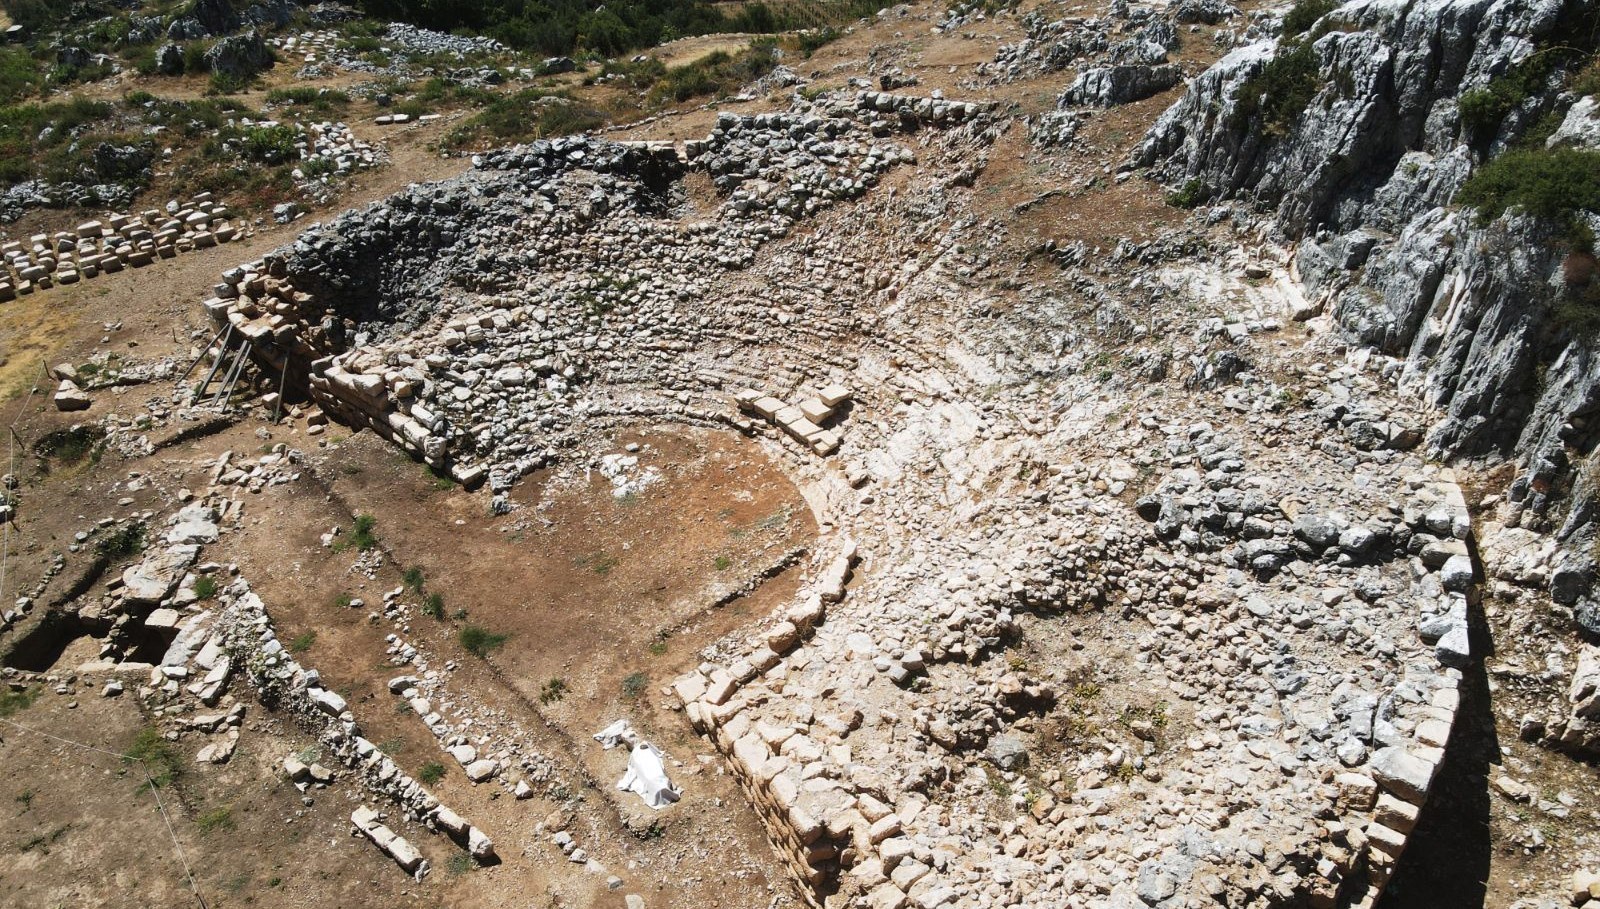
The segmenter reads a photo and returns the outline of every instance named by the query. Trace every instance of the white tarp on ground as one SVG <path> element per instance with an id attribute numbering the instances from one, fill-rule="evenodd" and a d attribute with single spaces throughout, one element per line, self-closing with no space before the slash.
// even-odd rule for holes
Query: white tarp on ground
<path id="1" fill-rule="evenodd" d="M 623 719 L 615 722 L 593 736 L 595 740 L 601 743 L 604 749 L 609 750 L 621 744 L 634 745 L 639 741 L 638 737 L 627 720 Z"/>
<path id="2" fill-rule="evenodd" d="M 678 801 L 682 792 L 670 782 L 666 774 L 662 752 L 649 742 L 642 742 L 633 748 L 629 759 L 628 770 L 618 785 L 618 789 L 637 793 L 651 808 L 659 810 Z"/>

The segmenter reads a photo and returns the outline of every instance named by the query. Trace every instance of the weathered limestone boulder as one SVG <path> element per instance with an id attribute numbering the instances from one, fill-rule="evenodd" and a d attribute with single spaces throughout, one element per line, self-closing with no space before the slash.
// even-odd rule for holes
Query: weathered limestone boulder
<path id="1" fill-rule="evenodd" d="M 125 601 L 135 604 L 155 605 L 161 602 L 173 591 L 197 556 L 199 547 L 192 544 L 177 544 L 169 547 L 147 557 L 140 563 L 127 569 L 123 575 L 123 594 Z"/>
<path id="2" fill-rule="evenodd" d="M 54 396 L 54 402 L 57 409 L 66 412 L 86 410 L 91 406 L 91 398 L 77 384 L 70 379 L 62 379 Z"/>

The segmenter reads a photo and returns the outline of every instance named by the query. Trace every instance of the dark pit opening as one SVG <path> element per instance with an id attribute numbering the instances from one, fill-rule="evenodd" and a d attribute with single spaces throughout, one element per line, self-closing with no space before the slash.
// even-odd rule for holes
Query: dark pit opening
<path id="1" fill-rule="evenodd" d="M 51 611 L 30 630 L 15 640 L 0 661 L 6 667 L 32 672 L 46 672 L 52 669 L 65 651 L 73 642 L 90 633 L 86 625 L 75 615 Z"/>

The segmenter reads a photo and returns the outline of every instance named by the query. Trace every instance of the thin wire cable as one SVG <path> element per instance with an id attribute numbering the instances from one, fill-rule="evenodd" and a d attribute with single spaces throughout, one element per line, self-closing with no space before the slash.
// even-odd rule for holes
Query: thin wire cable
<path id="1" fill-rule="evenodd" d="M 0 523 L 0 608 L 4 608 L 6 584 L 8 576 L 9 552 L 9 543 L 15 516 L 14 510 L 12 518 Z M 27 395 L 7 428 L 8 464 L 7 474 L 15 478 L 16 473 L 16 456 L 15 452 L 16 436 L 15 427 L 25 413 L 28 405 L 36 390 L 35 386 L 30 388 Z M 9 498 L 1 489 L 0 498 Z"/>
<path id="2" fill-rule="evenodd" d="M 146 777 L 147 786 L 155 800 L 158 811 L 164 822 L 192 893 L 202 909 L 210 909 L 198 887 L 159 793 L 159 788 L 143 759 L 135 759 Z M 82 749 L 116 757 L 120 760 L 130 760 L 125 755 L 89 744 L 76 741 L 1 718 L 0 722 L 13 728 Z"/>

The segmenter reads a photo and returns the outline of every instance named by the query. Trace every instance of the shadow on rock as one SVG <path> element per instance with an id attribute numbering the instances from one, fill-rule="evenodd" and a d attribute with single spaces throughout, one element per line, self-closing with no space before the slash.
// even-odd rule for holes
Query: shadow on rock
<path id="1" fill-rule="evenodd" d="M 1465 671 L 1460 687 L 1461 701 L 1452 735 L 1426 805 L 1378 909 L 1433 909 L 1444 906 L 1474 909 L 1485 905 L 1491 858 L 1489 773 L 1500 761 L 1500 751 L 1485 669 L 1481 660 Z M 1480 614 L 1475 610 L 1472 632 L 1474 653 L 1488 654 L 1491 646 Z"/>

